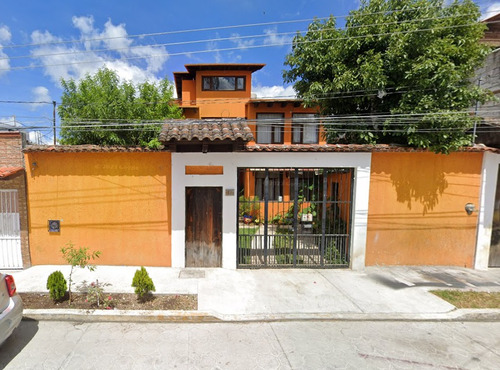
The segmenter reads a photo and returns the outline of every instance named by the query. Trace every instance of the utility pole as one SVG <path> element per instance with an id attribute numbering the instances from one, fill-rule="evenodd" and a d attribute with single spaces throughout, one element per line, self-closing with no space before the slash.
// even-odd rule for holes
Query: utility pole
<path id="1" fill-rule="evenodd" d="M 53 144 L 56 145 L 56 101 L 52 101 L 53 107 Z"/>

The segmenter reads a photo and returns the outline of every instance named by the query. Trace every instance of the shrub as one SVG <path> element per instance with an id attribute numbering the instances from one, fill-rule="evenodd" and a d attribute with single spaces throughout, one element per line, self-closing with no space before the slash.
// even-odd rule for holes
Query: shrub
<path id="1" fill-rule="evenodd" d="M 275 253 L 275 264 L 293 264 L 294 261 L 293 256 L 293 240 L 294 238 L 293 233 L 291 230 L 284 228 L 277 228 L 276 233 L 273 239 L 273 245 Z M 296 254 L 296 263 L 301 265 L 304 261 L 302 256 Z"/>
<path id="2" fill-rule="evenodd" d="M 344 265 L 348 263 L 346 259 L 336 246 L 336 244 L 335 240 L 332 240 L 328 245 L 325 251 L 324 259 L 325 263 L 329 264 L 338 265 Z"/>
<path id="3" fill-rule="evenodd" d="M 61 271 L 56 271 L 49 275 L 47 282 L 47 288 L 49 292 L 51 299 L 55 301 L 59 301 L 63 299 L 66 293 L 67 287 L 67 283 Z"/>
<path id="4" fill-rule="evenodd" d="M 136 270 L 132 283 L 132 287 L 134 287 L 136 293 L 140 299 L 143 299 L 145 295 L 149 294 L 151 291 L 155 291 L 155 287 L 153 282 L 145 268 L 142 265 L 140 270 Z"/>

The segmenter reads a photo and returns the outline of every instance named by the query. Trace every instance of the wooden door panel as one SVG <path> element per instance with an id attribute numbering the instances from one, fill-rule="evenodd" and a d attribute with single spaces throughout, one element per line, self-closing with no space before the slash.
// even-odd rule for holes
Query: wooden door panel
<path id="1" fill-rule="evenodd" d="M 218 187 L 188 187 L 186 190 L 186 237 L 185 241 L 186 255 L 186 267 L 221 267 L 222 257 L 222 188 Z"/>

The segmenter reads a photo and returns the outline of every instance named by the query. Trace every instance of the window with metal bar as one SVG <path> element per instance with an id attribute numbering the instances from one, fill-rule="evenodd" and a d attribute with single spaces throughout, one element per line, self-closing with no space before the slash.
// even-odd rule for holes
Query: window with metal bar
<path id="1" fill-rule="evenodd" d="M 314 144 L 318 143 L 319 125 L 315 121 L 316 114 L 304 113 L 293 113 L 292 134 L 292 143 L 310 144 Z"/>
<path id="2" fill-rule="evenodd" d="M 283 143 L 284 117 L 283 113 L 257 113 L 257 143 L 266 144 L 278 144 Z"/>

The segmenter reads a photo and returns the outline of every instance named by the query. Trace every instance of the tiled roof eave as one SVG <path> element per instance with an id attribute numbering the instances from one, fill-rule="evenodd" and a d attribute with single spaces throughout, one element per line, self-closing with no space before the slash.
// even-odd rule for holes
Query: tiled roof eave
<path id="1" fill-rule="evenodd" d="M 24 170 L 24 168 L 20 166 L 15 166 L 13 167 L 0 167 L 0 179 L 5 179 Z"/>
<path id="2" fill-rule="evenodd" d="M 364 144 L 327 144 L 323 145 L 315 144 L 294 144 L 290 145 L 276 144 L 256 144 L 254 145 L 248 145 L 242 150 L 248 152 L 363 152 L 367 153 L 374 152 L 432 152 L 431 150 L 397 145 L 383 144 L 370 145 Z M 455 152 L 490 152 L 500 154 L 500 149 L 488 147 L 481 145 L 474 145 L 476 146 L 464 147 Z"/>
<path id="3" fill-rule="evenodd" d="M 134 146 L 111 146 L 89 145 L 33 145 L 26 148 L 22 151 L 26 153 L 37 152 L 52 152 L 56 153 L 75 152 L 87 152 L 85 153 L 93 152 L 97 153 L 106 152 L 159 152 L 155 149 L 150 149 L 146 147 Z"/>
<path id="4" fill-rule="evenodd" d="M 198 120 L 190 119 L 188 120 L 174 120 L 166 121 L 159 136 L 159 141 L 165 143 L 179 141 L 207 141 L 211 142 L 222 141 L 241 141 L 246 142 L 254 140 L 253 133 L 244 119 L 232 119 Z"/>

